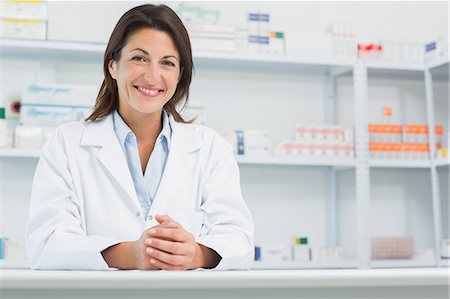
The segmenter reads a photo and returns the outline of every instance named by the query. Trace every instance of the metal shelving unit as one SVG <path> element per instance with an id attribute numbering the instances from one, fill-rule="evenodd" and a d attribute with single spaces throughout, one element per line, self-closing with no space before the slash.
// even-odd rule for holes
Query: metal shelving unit
<path id="1" fill-rule="evenodd" d="M 427 117 L 429 127 L 434 127 L 434 103 L 432 87 L 433 81 L 430 69 L 448 65 L 448 60 L 438 61 L 428 65 L 424 63 L 411 64 L 401 63 L 385 63 L 377 61 L 324 60 L 302 59 L 295 57 L 217 53 L 195 53 L 194 58 L 196 66 L 229 69 L 237 66 L 241 69 L 258 70 L 268 69 L 305 74 L 313 74 L 325 77 L 325 108 L 324 123 L 335 124 L 335 80 L 337 76 L 352 74 L 354 90 L 355 159 L 338 159 L 286 157 L 250 157 L 236 156 L 240 166 L 311 167 L 328 167 L 329 185 L 327 204 L 327 246 L 336 246 L 339 242 L 337 232 L 338 217 L 337 212 L 338 190 L 337 181 L 338 169 L 354 169 L 356 194 L 358 237 L 358 261 L 320 262 L 255 262 L 253 269 L 299 269 L 344 268 L 397 267 L 414 267 L 448 265 L 448 261 L 438 258 L 434 262 L 413 260 L 407 261 L 371 261 L 368 227 L 370 196 L 370 168 L 416 168 L 429 169 L 432 186 L 432 195 L 435 248 L 437 257 L 441 238 L 440 200 L 437 167 L 450 165 L 448 161 L 436 161 L 434 152 L 430 152 L 430 161 L 382 160 L 369 160 L 368 148 L 367 116 L 368 112 L 368 73 L 378 76 L 403 76 L 407 78 L 413 74 L 414 79 L 424 73 L 427 105 Z M 4 39 L 0 39 L 0 54 L 2 58 L 35 59 L 58 61 L 66 59 L 75 60 L 102 62 L 105 44 Z M 39 158 L 40 149 L 10 149 L 2 148 L 0 152 L 1 158 Z M 434 130 L 430 130 L 429 140 L 433 144 L 435 139 Z"/>

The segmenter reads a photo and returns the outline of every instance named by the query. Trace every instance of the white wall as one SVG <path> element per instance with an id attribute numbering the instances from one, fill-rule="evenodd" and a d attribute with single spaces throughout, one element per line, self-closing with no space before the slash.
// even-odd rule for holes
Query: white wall
<path id="1" fill-rule="evenodd" d="M 273 142 L 293 138 L 294 123 L 324 123 L 324 77 L 276 71 L 261 73 L 243 69 L 225 70 L 210 66 L 197 68 L 191 90 L 191 101 L 206 105 L 208 125 L 221 132 L 237 129 L 263 129 L 268 131 Z M 290 32 L 297 31 L 321 35 L 330 23 L 337 20 L 352 21 L 361 40 L 376 42 L 380 39 L 408 39 L 425 41 L 440 36 L 448 37 L 448 6 L 446 2 L 255 2 L 200 2 L 196 4 L 206 7 L 221 8 L 223 21 L 245 26 L 245 15 L 247 11 L 258 9 L 271 12 L 273 29 Z M 241 174 L 243 192 L 255 219 L 257 242 L 288 242 L 291 236 L 308 236 L 313 247 L 326 244 L 325 206 L 328 183 L 326 169 L 299 167 L 242 166 Z M 412 235 L 416 237 L 416 245 L 421 248 L 432 247 L 431 198 L 429 176 L 426 170 L 373 170 L 372 175 L 372 189 L 371 230 L 374 235 Z M 49 39 L 97 42 L 105 42 L 119 16 L 129 7 L 136 5 L 122 2 L 49 2 Z M 100 84 L 102 76 L 101 62 L 77 63 L 70 62 L 43 63 L 26 60 L 2 59 L 3 69 L 1 96 L 6 102 L 19 97 L 21 89 L 27 84 L 39 80 L 39 69 L 52 69 L 55 83 Z M 410 80 L 371 78 L 369 82 L 369 122 L 378 122 L 382 107 L 389 104 L 394 108 L 394 121 L 421 123 L 426 122 L 423 80 Z M 32 174 L 36 160 L 1 159 L 0 178 L 3 185 L 1 222 L 4 236 L 18 237 L 23 235 Z M 344 170 L 339 173 L 339 235 L 347 257 L 356 257 L 356 219 L 354 187 L 354 170 Z M 353 122 L 353 89 L 351 77 L 337 79 L 337 122 L 349 127 Z M 440 82 L 435 87 L 437 123 L 448 124 L 448 83 Z M 447 170 L 442 173 L 441 187 L 444 205 L 448 202 Z M 178 2 L 170 2 L 171 7 L 176 7 Z"/>

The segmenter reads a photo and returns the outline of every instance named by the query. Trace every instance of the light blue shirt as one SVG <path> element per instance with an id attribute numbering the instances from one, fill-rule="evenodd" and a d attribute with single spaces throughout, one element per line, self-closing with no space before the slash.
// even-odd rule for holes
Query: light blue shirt
<path id="1" fill-rule="evenodd" d="M 121 117 L 117 111 L 114 112 L 113 119 L 115 132 L 123 151 L 133 180 L 137 196 L 141 205 L 144 217 L 147 217 L 152 203 L 156 193 L 162 177 L 169 152 L 172 131 L 170 126 L 168 114 L 163 110 L 162 116 L 163 120 L 162 129 L 156 140 L 153 150 L 151 154 L 145 170 L 145 174 L 143 174 L 138 150 L 138 143 L 135 135 Z"/>

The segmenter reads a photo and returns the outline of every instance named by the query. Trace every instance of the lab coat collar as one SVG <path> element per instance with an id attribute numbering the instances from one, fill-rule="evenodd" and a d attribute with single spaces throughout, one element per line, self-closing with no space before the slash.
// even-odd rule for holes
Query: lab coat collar
<path id="1" fill-rule="evenodd" d="M 196 151 L 204 145 L 203 141 L 196 133 L 194 128 L 190 125 L 176 122 L 172 115 L 169 113 L 169 122 L 172 129 L 172 135 L 169 152 L 164 172 L 159 186 L 150 210 L 150 214 L 166 214 L 170 202 L 176 194 L 178 189 L 191 171 L 194 166 L 194 160 L 191 154 Z M 100 147 L 97 153 L 97 157 L 108 171 L 110 172 L 117 182 L 123 188 L 139 209 L 141 209 L 126 160 L 118 140 L 114 132 L 113 119 L 113 115 L 111 114 L 100 120 L 85 124 L 85 131 L 82 137 L 80 146 L 95 146 Z M 157 224 L 154 219 L 150 225 Z"/>
<path id="2" fill-rule="evenodd" d="M 172 128 L 172 141 L 164 172 L 160 184 L 149 212 L 149 215 L 163 214 L 167 214 L 169 205 L 176 194 L 183 181 L 187 179 L 192 170 L 195 166 L 195 160 L 192 154 L 204 145 L 204 141 L 195 133 L 195 129 L 190 125 L 176 122 L 171 114 L 169 114 L 169 121 Z M 147 227 L 151 227 L 158 224 L 155 219 L 155 216 L 147 223 Z"/>
<path id="3" fill-rule="evenodd" d="M 111 114 L 102 119 L 91 122 L 85 122 L 85 130 L 80 142 L 80 146 L 92 147 L 100 147 L 96 153 L 97 157 L 103 165 L 109 172 L 132 200 L 138 210 L 142 210 L 133 184 L 133 182 L 130 171 L 127 164 L 126 159 L 114 130 L 113 114 Z"/>

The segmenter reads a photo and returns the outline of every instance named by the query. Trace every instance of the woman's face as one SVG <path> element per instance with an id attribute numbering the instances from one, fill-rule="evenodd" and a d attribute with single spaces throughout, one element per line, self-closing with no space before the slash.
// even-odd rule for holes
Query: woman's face
<path id="1" fill-rule="evenodd" d="M 160 114 L 164 106 L 172 97 L 175 92 L 180 76 L 180 56 L 169 34 L 165 32 L 147 28 L 140 30 L 129 36 L 127 43 L 121 51 L 121 57 L 119 61 L 111 60 L 109 64 L 109 71 L 111 75 L 117 82 L 119 98 L 119 112 L 124 119 L 137 118 L 154 114 Z"/>

